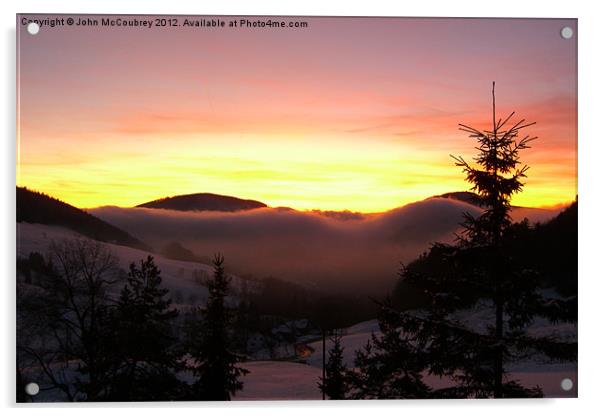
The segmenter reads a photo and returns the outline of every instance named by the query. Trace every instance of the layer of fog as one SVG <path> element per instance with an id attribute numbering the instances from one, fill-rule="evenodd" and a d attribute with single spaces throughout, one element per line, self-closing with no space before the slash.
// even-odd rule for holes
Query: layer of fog
<path id="1" fill-rule="evenodd" d="M 433 198 L 380 214 L 363 215 L 341 215 L 268 208 L 235 213 L 203 212 L 182 212 L 158 209 L 105 207 L 89 210 L 92 214 L 127 231 L 158 249 L 173 241 L 177 241 L 198 256 L 211 257 L 216 251 L 225 254 L 228 270 L 241 276 L 251 275 L 256 278 L 273 277 L 297 282 L 328 291 L 346 291 L 379 294 L 390 289 L 395 280 L 400 262 L 409 262 L 423 252 L 434 242 L 451 242 L 459 228 L 463 212 L 478 214 L 479 209 L 466 203 L 448 199 Z M 544 221 L 555 215 L 554 210 L 518 209 L 512 213 L 516 220 L 527 217 L 532 221 Z"/>

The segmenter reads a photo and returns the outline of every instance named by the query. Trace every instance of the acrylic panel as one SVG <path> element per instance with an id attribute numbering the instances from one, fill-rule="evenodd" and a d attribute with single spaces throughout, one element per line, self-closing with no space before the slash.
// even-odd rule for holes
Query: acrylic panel
<path id="1" fill-rule="evenodd" d="M 17 390 L 17 402 L 111 401 L 324 400 L 577 397 L 577 19 L 552 19 L 247 16 L 50 15 L 17 14 Z"/>

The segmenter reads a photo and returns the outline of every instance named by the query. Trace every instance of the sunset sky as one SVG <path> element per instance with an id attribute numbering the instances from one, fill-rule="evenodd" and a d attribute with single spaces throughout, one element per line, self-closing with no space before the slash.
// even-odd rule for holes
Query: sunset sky
<path id="1" fill-rule="evenodd" d="M 521 158 L 531 166 L 525 190 L 512 201 L 524 206 L 552 205 L 574 200 L 577 192 L 576 37 L 567 41 L 559 35 L 563 26 L 577 27 L 575 20 L 299 18 L 281 18 L 309 22 L 308 28 L 262 29 L 44 27 L 35 37 L 19 26 L 18 73 L 18 185 L 44 192 L 84 209 L 104 205 L 132 206 L 165 196 L 202 192 L 209 192 L 259 200 L 271 206 L 370 212 L 382 211 L 441 193 L 468 189 L 461 171 L 448 154 L 473 157 L 475 142 L 457 129 L 458 122 L 488 128 L 491 117 L 491 82 L 495 80 L 499 117 L 516 109 L 518 117 L 537 122 L 527 133 L 540 137 Z"/>

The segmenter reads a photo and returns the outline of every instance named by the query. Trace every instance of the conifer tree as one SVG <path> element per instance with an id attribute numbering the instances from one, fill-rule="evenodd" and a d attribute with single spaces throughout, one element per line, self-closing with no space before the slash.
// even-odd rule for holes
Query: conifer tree
<path id="1" fill-rule="evenodd" d="M 422 371 L 428 366 L 423 352 L 424 344 L 416 335 L 406 335 L 401 331 L 397 315 L 392 309 L 388 300 L 380 309 L 378 317 L 379 327 L 381 334 L 372 334 L 371 339 L 362 350 L 356 351 L 355 368 L 349 375 L 351 390 L 350 398 L 355 399 L 417 399 L 430 397 L 431 389 L 422 381 Z"/>
<path id="2" fill-rule="evenodd" d="M 429 299 L 425 314 L 407 313 L 391 313 L 391 324 L 401 328 L 405 335 L 428 341 L 425 358 L 430 373 L 451 378 L 455 385 L 435 392 L 442 397 L 532 397 L 542 395 L 540 388 L 525 388 L 516 381 L 507 379 L 507 363 L 523 359 L 536 353 L 542 353 L 553 359 L 576 360 L 576 344 L 549 336 L 533 337 L 526 330 L 536 316 L 542 316 L 553 322 L 570 319 L 567 302 L 559 298 L 546 299 L 540 290 L 540 274 L 525 266 L 525 248 L 520 241 L 527 223 L 513 224 L 510 215 L 512 196 L 522 190 L 528 166 L 521 166 L 519 155 L 535 139 L 528 136 L 519 139 L 522 129 L 534 125 L 523 120 L 510 123 L 514 113 L 502 120 L 495 117 L 495 83 L 493 94 L 493 122 L 491 130 L 480 130 L 461 124 L 460 129 L 478 141 L 478 153 L 473 166 L 461 157 L 455 157 L 456 164 L 462 168 L 482 204 L 483 214 L 477 217 L 466 214 L 462 232 L 456 245 L 434 244 L 427 256 L 429 261 L 402 269 L 403 280 L 422 289 Z M 491 311 L 489 324 L 485 329 L 470 323 L 470 310 L 475 307 Z"/>
<path id="3" fill-rule="evenodd" d="M 343 353 L 344 349 L 341 345 L 341 333 L 335 330 L 331 338 L 332 346 L 329 352 L 328 360 L 325 364 L 325 378 L 320 377 L 320 381 L 318 384 L 321 391 L 332 400 L 343 400 L 347 398 L 346 396 L 348 391 L 347 369 L 343 361 Z"/>
<path id="4" fill-rule="evenodd" d="M 230 400 L 233 395 L 244 386 L 240 378 L 249 372 L 237 365 L 243 359 L 232 350 L 232 343 L 230 329 L 232 318 L 232 312 L 226 304 L 226 298 L 229 290 L 230 278 L 225 274 L 224 265 L 224 257 L 218 253 L 213 260 L 214 272 L 213 277 L 205 283 L 209 293 L 206 307 L 202 312 L 202 319 L 193 323 L 189 329 L 190 335 L 190 354 L 193 361 L 191 368 L 197 379 L 193 386 L 193 394 L 195 399 L 221 401 Z"/>
<path id="5" fill-rule="evenodd" d="M 148 256 L 146 260 L 142 260 L 139 265 L 131 264 L 126 283 L 121 292 L 114 315 L 116 328 L 115 347 L 118 365 L 108 400 L 132 401 L 141 400 L 172 400 L 180 397 L 183 386 L 174 375 L 180 366 L 179 361 L 180 357 L 173 331 L 174 321 L 179 312 L 171 307 L 171 299 L 167 298 L 169 291 L 161 286 L 162 280 L 159 268 L 155 265 L 153 257 Z"/>
<path id="6" fill-rule="evenodd" d="M 482 253 L 487 262 L 476 267 L 477 274 L 486 276 L 487 290 L 479 292 L 491 300 L 495 313 L 495 322 L 488 347 L 493 357 L 493 397 L 503 397 L 510 393 L 519 393 L 512 382 L 504 384 L 505 369 L 504 364 L 513 353 L 510 347 L 514 344 L 515 349 L 538 341 L 526 335 L 523 329 L 538 315 L 557 315 L 557 311 L 545 310 L 545 302 L 537 292 L 537 277 L 531 270 L 527 270 L 512 262 L 515 257 L 509 248 L 517 237 L 519 225 L 513 226 L 510 215 L 512 195 L 522 191 L 528 165 L 521 165 L 520 152 L 530 147 L 530 143 L 537 138 L 526 135 L 519 139 L 522 130 L 536 123 L 526 123 L 525 119 L 512 123 L 513 112 L 503 120 L 496 117 L 495 84 L 493 82 L 492 97 L 492 129 L 484 132 L 462 124 L 460 128 L 478 141 L 477 167 L 473 167 L 461 157 L 455 158 L 457 166 L 462 167 L 468 181 L 481 200 L 485 211 L 477 218 L 465 214 L 464 235 L 460 243 L 470 252 Z M 554 345 L 549 342 L 542 348 L 555 350 Z M 540 345 L 546 340 L 539 340 Z"/>

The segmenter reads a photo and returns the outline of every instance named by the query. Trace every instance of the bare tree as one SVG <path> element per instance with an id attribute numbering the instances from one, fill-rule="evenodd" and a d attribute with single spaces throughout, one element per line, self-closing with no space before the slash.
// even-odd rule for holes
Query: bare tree
<path id="1" fill-rule="evenodd" d="M 99 400 L 112 370 L 111 349 L 109 343 L 111 327 L 109 323 L 110 305 L 109 288 L 120 278 L 116 259 L 110 251 L 100 242 L 79 238 L 50 243 L 49 264 L 52 264 L 52 272 L 43 279 L 42 287 L 44 299 L 38 302 L 36 316 L 42 316 L 44 328 L 34 337 L 17 336 L 19 340 L 18 351 L 23 359 L 35 364 L 49 384 L 49 388 L 58 388 L 65 394 L 68 400 L 76 400 L 84 398 L 88 400 Z M 20 336 L 29 333 L 27 322 L 24 322 L 18 330 Z"/>

